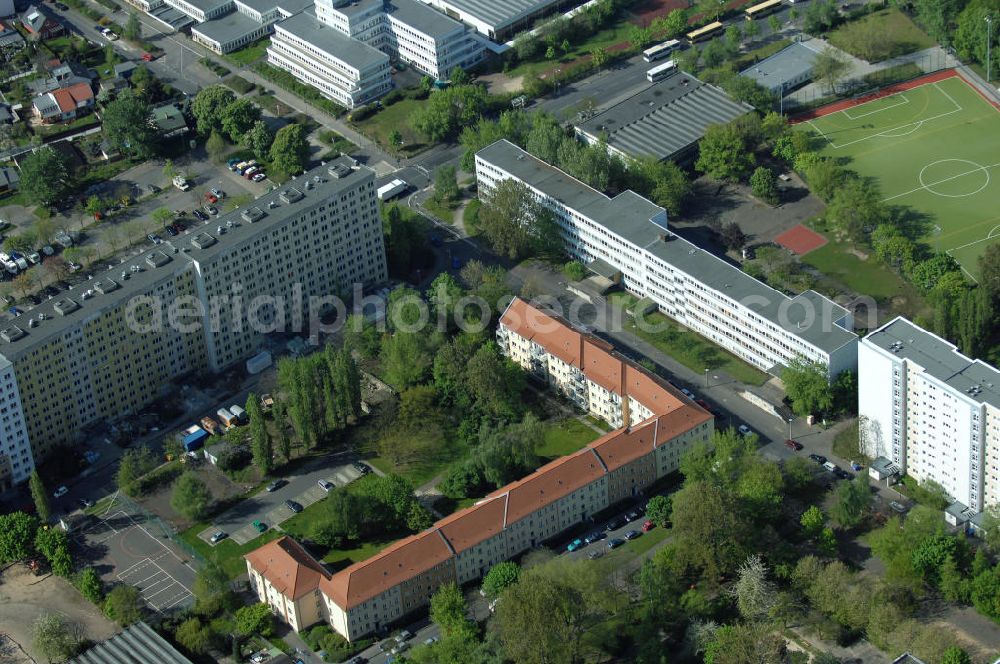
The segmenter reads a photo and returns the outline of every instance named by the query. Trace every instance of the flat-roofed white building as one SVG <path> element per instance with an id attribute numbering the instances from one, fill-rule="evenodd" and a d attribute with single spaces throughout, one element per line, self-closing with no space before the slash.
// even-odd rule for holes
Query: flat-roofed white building
<path id="1" fill-rule="evenodd" d="M 337 29 L 320 21 L 310 9 L 275 24 L 275 33 L 267 50 L 269 63 L 289 72 L 301 81 L 314 87 L 323 95 L 347 108 L 353 108 L 375 99 L 389 91 L 392 86 L 389 57 L 381 51 L 346 35 Z"/>
<path id="2" fill-rule="evenodd" d="M 471 26 L 483 35 L 494 41 L 504 41 L 510 39 L 518 32 L 527 28 L 540 16 L 559 7 L 576 5 L 579 1 L 567 2 L 563 0 L 423 0 L 429 4 L 445 12 L 450 16 Z"/>
<path id="3" fill-rule="evenodd" d="M 272 33 L 274 23 L 299 13 L 311 5 L 311 0 L 237 0 L 232 4 L 236 10 L 194 26 L 191 30 L 192 39 L 218 53 L 227 53 L 250 45 Z"/>
<path id="4" fill-rule="evenodd" d="M 651 299 L 662 312 L 758 368 L 776 374 L 799 356 L 828 365 L 831 377 L 857 366 L 857 336 L 848 329 L 852 320 L 847 310 L 811 289 L 791 298 L 754 279 L 734 266 L 668 231 L 666 211 L 630 190 L 610 198 L 505 140 L 500 140 L 476 153 L 476 171 L 480 191 L 488 191 L 507 178 L 524 183 L 541 203 L 556 215 L 566 253 L 598 272 L 614 278 L 629 292 Z"/>
<path id="5" fill-rule="evenodd" d="M 859 346 L 859 432 L 861 451 L 871 457 L 885 457 L 900 471 L 921 482 L 932 481 L 939 484 L 958 504 L 948 510 L 952 523 L 965 520 L 1000 502 L 1000 371 L 980 360 L 974 360 L 960 353 L 954 345 L 903 318 L 897 318 L 863 337 Z"/>

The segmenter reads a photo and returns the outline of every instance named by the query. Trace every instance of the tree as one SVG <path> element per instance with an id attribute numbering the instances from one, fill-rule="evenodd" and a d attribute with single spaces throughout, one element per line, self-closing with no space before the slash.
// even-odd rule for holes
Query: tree
<path id="1" fill-rule="evenodd" d="M 800 523 L 806 535 L 811 538 L 817 536 L 825 526 L 826 518 L 822 510 L 817 505 L 812 505 L 803 513 L 800 519 Z"/>
<path id="2" fill-rule="evenodd" d="M 449 203 L 458 200 L 460 193 L 457 182 L 456 177 L 455 167 L 451 165 L 443 165 L 437 169 L 435 176 L 435 191 L 434 196 L 437 201 L 444 203 Z"/>
<path id="3" fill-rule="evenodd" d="M 778 192 L 774 175 L 770 169 L 763 166 L 761 166 L 755 169 L 750 179 L 750 184 L 754 195 L 760 199 L 772 205 L 777 204 L 779 199 Z"/>
<path id="4" fill-rule="evenodd" d="M 731 53 L 736 53 L 738 50 L 743 37 L 743 33 L 739 24 L 733 23 L 726 28 L 724 36 L 726 49 Z"/>
<path id="5" fill-rule="evenodd" d="M 248 396 L 245 407 L 249 419 L 251 439 L 251 447 L 254 459 L 254 464 L 261 470 L 264 475 L 269 475 L 273 467 L 273 446 L 261 408 L 259 399 L 255 393 L 251 392 Z"/>
<path id="6" fill-rule="evenodd" d="M 86 567 L 81 573 L 77 583 L 77 587 L 82 595 L 94 604 L 99 606 L 103 600 L 104 594 L 104 588 L 103 583 L 96 571 L 93 567 Z"/>
<path id="7" fill-rule="evenodd" d="M 163 207 L 155 209 L 150 213 L 150 217 L 157 227 L 166 228 L 173 220 L 175 215 L 169 208 Z"/>
<path id="8" fill-rule="evenodd" d="M 193 520 L 199 519 L 206 514 L 212 500 L 211 493 L 203 481 L 194 472 L 184 472 L 174 483 L 170 503 L 172 508 L 179 514 Z"/>
<path id="9" fill-rule="evenodd" d="M 670 497 L 662 495 L 656 495 L 649 500 L 646 507 L 646 514 L 647 518 L 660 527 L 665 527 L 669 526 L 672 507 Z"/>
<path id="10" fill-rule="evenodd" d="M 944 656 L 941 660 L 941 664 L 972 664 L 972 659 L 964 650 L 957 646 L 951 646 L 944 652 Z"/>
<path id="11" fill-rule="evenodd" d="M 154 102 L 162 93 L 160 86 L 160 81 L 154 76 L 145 63 L 140 63 L 133 71 L 129 79 L 132 89 L 139 96 Z"/>
<path id="12" fill-rule="evenodd" d="M 742 134 L 734 123 L 720 125 L 710 125 L 700 143 L 699 156 L 695 164 L 696 169 L 705 173 L 714 179 L 722 181 L 735 182 L 744 177 L 754 166 L 755 158 L 752 152 L 748 150 Z"/>
<path id="13" fill-rule="evenodd" d="M 832 193 L 826 215 L 828 221 L 835 227 L 843 232 L 853 241 L 857 243 L 863 242 L 869 233 L 886 220 L 888 211 L 881 201 L 881 196 L 876 186 L 869 181 L 855 177 L 837 178 L 836 184 L 830 183 L 837 188 Z M 810 186 L 814 182 L 810 178 Z"/>
<path id="14" fill-rule="evenodd" d="M 748 664 L 754 662 L 780 662 L 785 660 L 785 639 L 774 630 L 772 625 L 761 623 L 744 623 L 722 626 L 715 630 L 711 642 L 706 645 L 703 661 L 715 664 Z"/>
<path id="15" fill-rule="evenodd" d="M 202 89 L 195 97 L 191 105 L 191 112 L 195 119 L 198 132 L 203 135 L 208 135 L 222 129 L 222 121 L 225 111 L 236 99 L 235 94 L 228 88 L 221 85 L 215 85 Z"/>
<path id="16" fill-rule="evenodd" d="M 401 133 L 398 129 L 393 129 L 389 136 L 389 141 L 391 146 L 396 147 L 402 146 L 403 142 L 403 137 Z"/>
<path id="17" fill-rule="evenodd" d="M 755 21 L 752 20 L 747 22 L 744 29 L 744 33 L 748 41 L 752 41 L 754 38 L 760 34 L 760 28 L 759 24 Z"/>
<path id="18" fill-rule="evenodd" d="M 723 39 L 716 38 L 709 41 L 701 51 L 701 57 L 706 67 L 713 69 L 721 66 L 725 61 L 729 54 Z"/>
<path id="19" fill-rule="evenodd" d="M 202 655 L 206 654 L 211 648 L 215 639 L 214 634 L 209 625 L 204 624 L 196 617 L 191 617 L 181 623 L 174 632 L 174 638 L 181 646 L 193 654 Z"/>
<path id="20" fill-rule="evenodd" d="M 250 128 L 242 134 L 241 140 L 241 144 L 248 148 L 258 160 L 266 159 L 269 155 L 269 151 L 274 139 L 274 134 L 264 120 L 256 120 Z"/>
<path id="21" fill-rule="evenodd" d="M 123 37 L 130 41 L 139 41 L 141 38 L 141 26 L 136 12 L 130 11 L 123 30 Z"/>
<path id="22" fill-rule="evenodd" d="M 662 24 L 663 36 L 668 39 L 673 39 L 678 37 L 687 31 L 687 12 L 683 9 L 674 9 L 667 14 Z"/>
<path id="23" fill-rule="evenodd" d="M 481 587 L 486 596 L 492 599 L 497 599 L 508 588 L 516 584 L 520 577 L 521 573 L 521 568 L 517 563 L 510 561 L 505 561 L 496 564 L 489 570 L 483 580 Z"/>
<path id="24" fill-rule="evenodd" d="M 792 410 L 799 416 L 824 413 L 830 409 L 833 404 L 833 398 L 829 383 L 828 369 L 823 363 L 816 361 L 811 361 L 803 357 L 795 357 L 781 373 L 781 379 L 785 386 L 786 394 L 792 402 Z"/>
<path id="25" fill-rule="evenodd" d="M 711 581 L 720 579 L 723 574 L 735 568 L 739 561 L 745 557 L 747 525 L 739 514 L 734 497 L 709 481 L 702 480 L 690 481 L 686 479 L 683 487 L 674 495 L 671 519 L 676 540 L 676 558 L 679 564 L 686 564 L 701 570 L 703 577 Z"/>
<path id="26" fill-rule="evenodd" d="M 130 485 L 136 480 L 150 471 L 155 467 L 156 463 L 151 451 L 146 445 L 136 448 L 128 448 L 123 452 L 116 475 L 116 483 L 118 488 L 128 493 Z"/>
<path id="27" fill-rule="evenodd" d="M 280 172 L 290 175 L 295 175 L 303 171 L 308 162 L 308 145 L 304 128 L 298 124 L 289 124 L 278 130 L 270 149 L 270 154 L 273 167 Z"/>
<path id="28" fill-rule="evenodd" d="M 6 514 L 0 515 L 0 564 L 5 564 L 22 560 L 28 558 L 34 550 L 34 538 L 38 523 L 36 518 L 23 512 L 16 511 Z"/>
<path id="29" fill-rule="evenodd" d="M 911 281 L 918 286 L 926 291 L 932 290 L 945 275 L 951 272 L 959 272 L 961 268 L 958 263 L 951 255 L 942 252 L 935 254 L 931 257 L 914 265 L 910 272 Z"/>
<path id="30" fill-rule="evenodd" d="M 359 540 L 362 527 L 367 525 L 369 517 L 366 511 L 367 507 L 363 500 L 342 488 L 335 488 L 321 503 L 323 518 L 317 522 L 310 534 L 311 539 L 319 543 L 334 549 L 344 549 L 348 542 Z"/>
<path id="31" fill-rule="evenodd" d="M 239 634 L 246 636 L 257 634 L 265 637 L 270 636 L 273 630 L 273 615 L 269 606 L 263 602 L 239 608 L 234 615 L 235 626 Z"/>
<path id="32" fill-rule="evenodd" d="M 814 60 L 813 70 L 815 79 L 824 83 L 831 92 L 836 92 L 837 85 L 848 76 L 852 67 L 850 62 L 837 50 L 833 48 L 827 48 L 819 53 Z M 817 5 L 813 4 L 810 9 Z"/>
<path id="33" fill-rule="evenodd" d="M 746 243 L 747 237 L 737 222 L 731 221 L 723 225 L 721 230 L 722 240 L 727 249 L 733 251 L 741 249 Z"/>
<path id="34" fill-rule="evenodd" d="M 221 129 L 230 139 L 234 143 L 240 143 L 247 134 L 261 118 L 261 108 L 248 98 L 243 97 L 235 100 L 222 110 L 220 120 Z"/>
<path id="35" fill-rule="evenodd" d="M 458 133 L 464 127 L 475 125 L 487 108 L 488 96 L 483 86 L 471 84 L 453 86 L 447 89 L 434 92 L 410 117 L 410 122 L 414 129 L 432 142 L 440 142 Z M 552 49 L 553 58 L 556 52 Z"/>
<path id="36" fill-rule="evenodd" d="M 475 627 L 466 616 L 467 608 L 464 596 L 460 588 L 453 582 L 440 586 L 432 597 L 430 603 L 430 618 L 440 629 L 445 638 L 455 637 L 463 633 L 474 633 Z"/>
<path id="37" fill-rule="evenodd" d="M 12 235 L 4 240 L 3 245 L 8 252 L 15 251 L 22 253 L 29 253 L 35 249 L 38 243 L 38 239 L 35 233 L 29 229 L 17 235 Z"/>
<path id="38" fill-rule="evenodd" d="M 141 619 L 141 610 L 139 604 L 139 593 L 137 587 L 120 584 L 116 584 L 107 594 L 104 603 L 104 612 L 107 617 L 123 626 L 131 624 Z"/>
<path id="39" fill-rule="evenodd" d="M 54 527 L 42 526 L 37 531 L 35 537 L 35 549 L 45 557 L 54 573 L 65 578 L 69 577 L 73 570 L 73 564 L 69 549 L 68 539 L 65 532 Z"/>
<path id="40" fill-rule="evenodd" d="M 225 140 L 221 133 L 213 130 L 209 136 L 205 145 L 206 151 L 214 163 L 221 163 L 224 161 L 227 148 Z"/>
<path id="41" fill-rule="evenodd" d="M 996 51 L 1000 44 L 1000 29 L 995 25 L 998 19 L 998 6 L 990 0 L 971 0 L 957 17 L 954 39 L 954 45 L 963 59 L 971 59 L 985 66 L 987 53 L 987 40 L 986 19 L 989 15 L 994 20 L 990 25 L 992 57 L 997 58 Z M 996 72 L 996 60 L 993 65 Z"/>
<path id="42" fill-rule="evenodd" d="M 610 61 L 610 56 L 606 49 L 601 47 L 596 47 L 590 50 L 590 53 L 594 67 L 599 70 L 603 69 Z"/>
<path id="43" fill-rule="evenodd" d="M 533 245 L 533 231 L 535 222 L 541 214 L 540 207 L 525 184 L 513 179 L 506 179 L 497 183 L 495 187 L 480 194 L 482 205 L 479 212 L 479 226 L 495 251 L 510 258 L 517 258 L 528 254 Z"/>
<path id="44" fill-rule="evenodd" d="M 32 639 L 34 647 L 50 661 L 64 661 L 76 655 L 80 647 L 83 634 L 80 626 L 57 613 L 43 613 L 34 622 L 32 628 Z"/>
<path id="45" fill-rule="evenodd" d="M 838 8 L 834 0 L 820 0 L 809 5 L 805 12 L 804 19 L 804 27 L 805 31 L 812 34 L 816 34 L 824 32 L 834 26 L 839 17 L 838 12 Z"/>
<path id="46" fill-rule="evenodd" d="M 29 478 L 29 487 L 33 502 L 35 506 L 38 517 L 43 523 L 49 523 L 51 516 L 51 510 L 47 491 L 38 473 L 37 469 L 34 469 Z"/>
<path id="47" fill-rule="evenodd" d="M 870 507 L 872 499 L 871 493 L 866 477 L 862 475 L 850 481 L 843 481 L 838 484 L 836 491 L 836 501 L 831 509 L 831 518 L 842 527 L 849 528 L 859 524 L 866 510 Z"/>
<path id="48" fill-rule="evenodd" d="M 751 554 L 741 565 L 737 573 L 737 579 L 730 593 L 736 599 L 737 607 L 741 615 L 748 621 L 762 621 L 769 616 L 776 602 L 777 590 L 773 583 L 768 579 L 768 569 L 759 554 Z"/>
<path id="49" fill-rule="evenodd" d="M 37 205 L 47 206 L 67 196 L 73 181 L 66 158 L 61 154 L 49 147 L 42 147 L 30 154 L 21 161 L 20 183 L 19 187 L 29 201 Z"/>
<path id="50" fill-rule="evenodd" d="M 777 33 L 781 30 L 782 26 L 781 20 L 777 16 L 773 15 L 768 18 L 768 25 L 772 33 Z"/>

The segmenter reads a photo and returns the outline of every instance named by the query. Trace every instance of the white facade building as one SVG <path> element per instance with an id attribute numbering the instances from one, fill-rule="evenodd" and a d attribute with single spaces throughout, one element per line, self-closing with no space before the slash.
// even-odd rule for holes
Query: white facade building
<path id="1" fill-rule="evenodd" d="M 232 5 L 236 10 L 192 27 L 191 32 L 192 40 L 206 46 L 217 53 L 227 53 L 250 45 L 272 33 L 274 23 L 297 14 L 311 5 L 311 0 L 236 0 Z"/>
<path id="2" fill-rule="evenodd" d="M 630 190 L 610 198 L 552 166 L 545 163 L 504 139 L 480 150 L 475 157 L 479 191 L 488 191 L 502 180 L 513 179 L 526 184 L 540 203 L 556 214 L 566 252 L 594 270 L 618 281 L 628 292 L 651 299 L 662 312 L 760 369 L 776 374 L 797 356 L 828 365 L 831 377 L 857 366 L 857 336 L 848 329 L 851 319 L 847 310 L 814 291 L 805 291 L 792 299 L 751 277 L 735 267 L 667 231 L 666 211 Z"/>
<path id="3" fill-rule="evenodd" d="M 861 451 L 871 457 L 885 457 L 900 471 L 921 482 L 931 481 L 940 485 L 957 504 L 948 510 L 953 523 L 965 520 L 1000 501 L 1000 370 L 962 355 L 954 345 L 901 318 L 897 318 L 862 338 L 859 348 L 859 406 Z"/>
<path id="4" fill-rule="evenodd" d="M 4 491 L 12 485 L 27 480 L 35 466 L 28 438 L 20 396 L 12 363 L 0 355 L 0 491 Z"/>
<path id="5" fill-rule="evenodd" d="M 319 21 L 315 13 L 308 10 L 276 24 L 275 33 L 267 50 L 269 63 L 291 73 L 299 80 L 316 88 L 320 93 L 346 108 L 353 108 L 373 100 L 389 91 L 392 86 L 389 57 L 381 51 L 349 37 L 337 29 Z"/>

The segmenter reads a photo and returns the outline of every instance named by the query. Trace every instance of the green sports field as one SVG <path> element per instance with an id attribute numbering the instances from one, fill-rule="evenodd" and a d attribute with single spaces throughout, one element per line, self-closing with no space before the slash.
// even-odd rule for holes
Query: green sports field
<path id="1" fill-rule="evenodd" d="M 843 109 L 809 120 L 801 126 L 812 129 L 827 141 L 822 153 L 835 158 L 849 158 L 848 168 L 878 181 L 886 204 L 910 206 L 927 217 L 929 231 L 925 239 L 935 249 L 949 252 L 974 279 L 977 271 L 977 259 L 989 243 L 1000 239 L 1000 112 L 959 77 L 951 77 Z"/>

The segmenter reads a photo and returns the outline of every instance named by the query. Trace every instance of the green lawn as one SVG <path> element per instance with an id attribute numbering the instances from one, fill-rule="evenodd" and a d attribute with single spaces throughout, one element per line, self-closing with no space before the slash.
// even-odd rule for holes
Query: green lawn
<path id="1" fill-rule="evenodd" d="M 1000 166 L 995 137 L 1000 136 L 1000 113 L 959 77 L 952 77 L 815 118 L 798 125 L 825 140 L 822 154 L 846 162 L 848 168 L 878 181 L 885 203 L 911 209 L 921 221 L 924 240 L 934 249 L 950 253 L 973 278 L 978 271 L 976 259 L 1000 233 L 996 201 L 1000 199 L 1000 178 L 995 177 Z M 867 278 L 845 274 L 856 266 L 838 265 L 823 253 L 824 248 L 806 255 L 806 261 L 825 261 L 848 278 L 868 285 L 859 291 L 887 287 Z"/>
<path id="2" fill-rule="evenodd" d="M 386 474 L 395 473 L 408 480 L 416 489 L 441 473 L 453 462 L 463 458 L 469 453 L 467 445 L 459 441 L 442 441 L 436 455 L 418 462 L 398 465 L 393 463 L 390 459 L 378 456 L 366 457 L 366 461 L 379 470 Z"/>
<path id="3" fill-rule="evenodd" d="M 668 529 L 657 527 L 652 530 L 644 533 L 638 538 L 627 542 L 620 550 L 628 551 L 631 555 L 636 556 L 642 555 L 659 543 L 666 539 L 672 532 Z"/>
<path id="4" fill-rule="evenodd" d="M 508 71 L 508 76 L 512 77 L 537 74 L 547 71 L 557 66 L 561 63 L 568 64 L 575 60 L 588 54 L 596 48 L 606 48 L 627 41 L 632 24 L 632 17 L 626 14 L 615 24 L 596 33 L 586 40 L 570 48 L 568 52 L 563 53 L 557 49 L 558 57 L 553 59 L 542 58 L 536 61 L 524 62 Z"/>
<path id="5" fill-rule="evenodd" d="M 422 206 L 440 221 L 447 224 L 451 224 L 454 216 L 454 210 L 458 204 L 441 203 L 435 200 L 431 197 L 424 201 Z"/>
<path id="6" fill-rule="evenodd" d="M 833 45 L 869 62 L 877 62 L 934 46 L 934 41 L 898 9 L 889 8 L 843 24 L 826 36 Z"/>
<path id="7" fill-rule="evenodd" d="M 270 43 L 270 39 L 264 39 L 242 49 L 226 54 L 225 58 L 241 66 L 244 66 L 266 57 L 266 50 Z"/>
<path id="8" fill-rule="evenodd" d="M 815 268 L 852 291 L 865 294 L 881 301 L 906 293 L 910 287 L 896 274 L 871 256 L 864 261 L 851 251 L 853 245 L 848 242 L 830 241 L 825 245 L 802 256 L 801 261 Z"/>
<path id="9" fill-rule="evenodd" d="M 214 547 L 197 536 L 212 524 L 208 523 L 199 523 L 179 534 L 180 539 L 192 548 L 205 559 L 214 562 L 220 566 L 230 578 L 234 578 L 246 572 L 246 564 L 242 556 L 263 545 L 280 537 L 283 533 L 276 529 L 270 529 L 247 544 L 240 546 L 230 539 L 224 540 Z"/>
<path id="10" fill-rule="evenodd" d="M 581 449 L 601 435 L 575 417 L 571 417 L 547 424 L 542 445 L 537 450 L 537 454 L 542 458 L 553 459 L 568 455 Z"/>
<path id="11" fill-rule="evenodd" d="M 647 326 L 661 331 L 655 331 L 644 329 L 633 321 L 627 321 L 626 326 L 629 331 L 692 370 L 700 374 L 706 368 L 725 372 L 738 381 L 750 384 L 761 385 L 769 379 L 769 375 L 755 368 L 696 333 L 678 325 L 658 311 L 645 315 L 644 320 Z M 617 306 L 626 309 L 636 303 L 636 297 L 626 293 L 612 293 L 607 297 Z"/>
<path id="12" fill-rule="evenodd" d="M 383 147 L 392 148 L 390 136 L 394 130 L 398 130 L 402 137 L 403 143 L 399 150 L 411 155 L 427 148 L 422 136 L 417 133 L 410 124 L 409 117 L 420 107 L 426 103 L 422 100 L 410 99 L 403 99 L 375 113 L 369 117 L 354 123 L 356 128 Z"/>
<path id="13" fill-rule="evenodd" d="M 477 199 L 471 199 L 468 203 L 463 211 L 463 225 L 467 235 L 471 237 L 479 234 L 478 221 L 478 214 L 482 203 Z"/>

